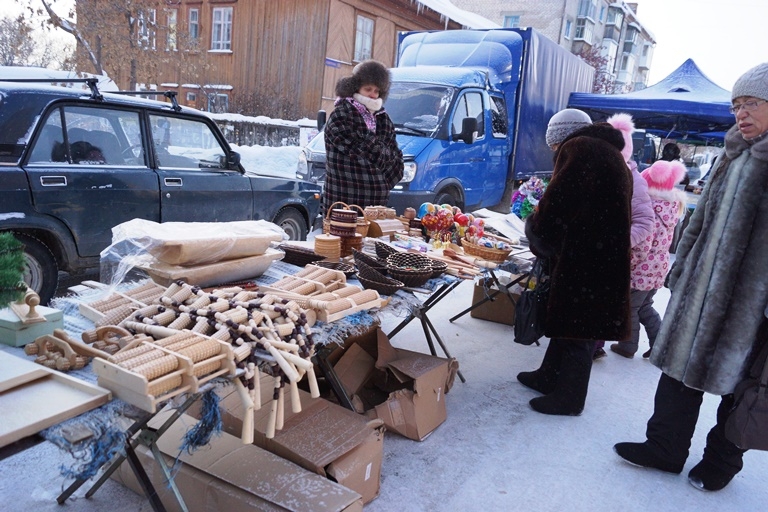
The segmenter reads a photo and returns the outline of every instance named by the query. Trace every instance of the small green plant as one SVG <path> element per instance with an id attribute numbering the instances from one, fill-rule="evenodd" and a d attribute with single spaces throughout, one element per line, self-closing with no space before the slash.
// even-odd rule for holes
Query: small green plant
<path id="1" fill-rule="evenodd" d="M 23 244 L 16 239 L 11 232 L 0 233 L 0 307 L 4 307 L 12 302 L 19 300 L 24 296 L 27 288 L 22 279 L 24 268 L 24 263 Z"/>

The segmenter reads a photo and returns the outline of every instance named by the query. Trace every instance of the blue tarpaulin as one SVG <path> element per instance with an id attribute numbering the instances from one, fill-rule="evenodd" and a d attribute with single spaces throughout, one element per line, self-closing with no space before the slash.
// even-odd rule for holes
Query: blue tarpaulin
<path id="1" fill-rule="evenodd" d="M 731 93 L 717 85 L 704 75 L 692 59 L 688 59 L 682 65 L 661 81 L 642 90 L 624 94 L 609 95 L 586 93 L 571 93 L 568 106 L 584 110 L 596 121 L 604 120 L 614 113 L 623 112 L 631 114 L 637 127 L 664 137 L 680 139 L 699 139 L 722 138 L 724 132 L 734 124 L 734 117 L 728 110 L 731 105 Z"/>

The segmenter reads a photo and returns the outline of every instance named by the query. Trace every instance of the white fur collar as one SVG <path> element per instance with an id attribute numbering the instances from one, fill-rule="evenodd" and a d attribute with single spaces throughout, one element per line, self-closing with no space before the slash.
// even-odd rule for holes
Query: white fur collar
<path id="1" fill-rule="evenodd" d="M 356 92 L 353 96 L 354 99 L 363 105 L 371 112 L 376 112 L 382 108 L 383 102 L 381 98 L 373 99 L 362 95 Z"/>

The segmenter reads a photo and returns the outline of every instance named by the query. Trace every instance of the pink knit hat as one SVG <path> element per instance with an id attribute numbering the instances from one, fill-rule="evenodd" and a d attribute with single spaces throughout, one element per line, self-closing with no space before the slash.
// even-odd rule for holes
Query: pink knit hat
<path id="1" fill-rule="evenodd" d="M 648 182 L 649 189 L 666 190 L 672 190 L 676 184 L 678 184 L 687 172 L 684 164 L 678 161 L 667 161 L 659 160 L 641 173 L 641 176 Z"/>
<path id="2" fill-rule="evenodd" d="M 626 162 L 632 159 L 633 147 L 632 133 L 636 130 L 631 115 L 624 113 L 618 113 L 607 119 L 607 122 L 622 133 L 624 139 L 625 145 L 621 152 Z"/>

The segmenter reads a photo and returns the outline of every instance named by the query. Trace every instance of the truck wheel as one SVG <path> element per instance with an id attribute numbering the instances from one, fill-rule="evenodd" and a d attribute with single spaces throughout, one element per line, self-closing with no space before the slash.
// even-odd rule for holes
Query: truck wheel
<path id="1" fill-rule="evenodd" d="M 453 206 L 457 206 L 463 209 L 462 205 L 461 205 L 459 200 L 452 194 L 448 192 L 441 192 L 436 195 L 435 204 L 449 204 Z"/>
<path id="2" fill-rule="evenodd" d="M 40 296 L 40 304 L 46 305 L 55 294 L 58 286 L 58 267 L 55 259 L 49 248 L 42 242 L 38 239 L 29 235 L 14 232 L 14 236 L 24 245 L 25 266 L 23 276 L 25 283 Z"/>
<path id="3" fill-rule="evenodd" d="M 288 235 L 290 240 L 295 241 L 302 240 L 306 240 L 307 234 L 307 228 L 306 223 L 302 215 L 295 208 L 284 208 L 276 215 L 273 222 L 282 228 Z"/>

